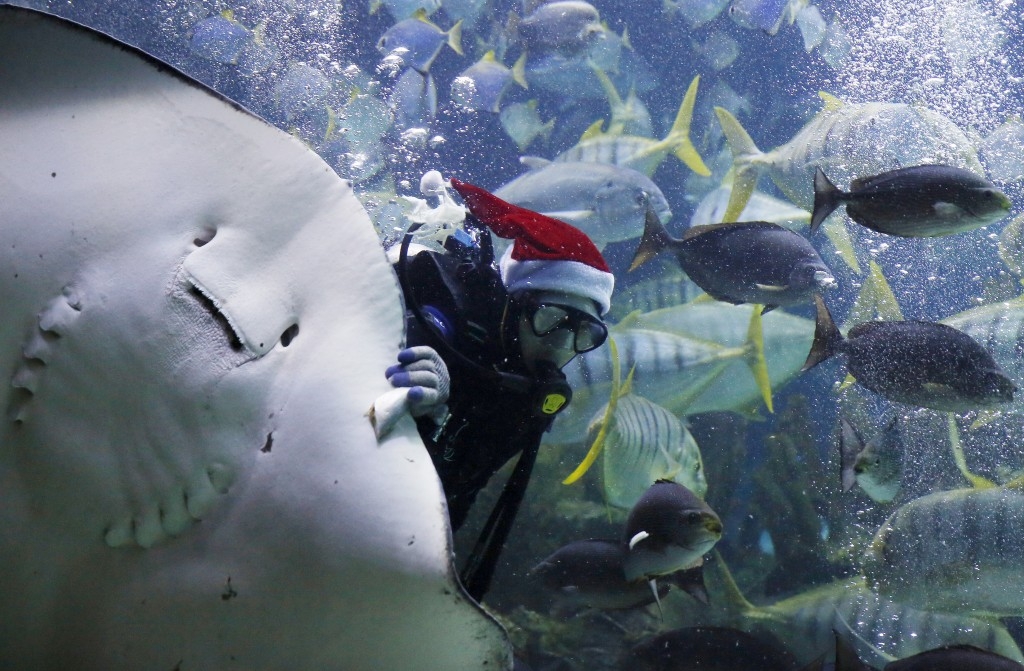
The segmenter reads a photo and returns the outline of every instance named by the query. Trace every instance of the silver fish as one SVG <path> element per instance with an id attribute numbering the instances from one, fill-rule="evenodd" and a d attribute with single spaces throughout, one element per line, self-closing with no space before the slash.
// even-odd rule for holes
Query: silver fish
<path id="1" fill-rule="evenodd" d="M 606 29 L 601 25 L 599 11 L 591 4 L 582 0 L 557 0 L 542 4 L 518 23 L 518 34 L 526 50 L 538 52 L 556 50 L 568 53 L 577 53 L 592 41 L 601 37 Z"/>
<path id="2" fill-rule="evenodd" d="M 587 130 L 575 146 L 559 154 L 554 160 L 558 162 L 600 162 L 636 170 L 648 176 L 652 176 L 663 160 L 670 152 L 697 174 L 707 176 L 711 174 L 690 140 L 690 128 L 699 80 L 699 75 L 692 82 L 681 104 L 669 133 L 661 140 L 623 133 L 625 124 L 620 128 L 615 128 L 615 109 L 613 105 L 613 121 L 608 132 L 600 132 L 600 122 Z"/>
<path id="3" fill-rule="evenodd" d="M 799 663 L 806 664 L 831 650 L 834 643 L 833 630 L 851 630 L 877 650 L 893 657 L 904 657 L 943 645 L 968 644 L 992 651 L 1019 662 L 1024 660 L 1024 655 L 1010 634 L 997 618 L 980 615 L 920 609 L 878 594 L 859 577 L 841 580 L 765 605 L 755 606 L 745 599 L 716 550 L 711 561 L 705 562 L 703 571 L 711 603 L 724 611 L 715 621 L 752 633 L 770 632 L 797 656 Z M 667 618 L 688 620 L 694 617 L 680 610 L 693 610 L 687 601 L 668 601 Z M 707 620 L 702 609 L 696 617 Z"/>
<path id="4" fill-rule="evenodd" d="M 763 399 L 763 392 L 749 369 L 758 357 L 749 333 L 753 307 L 711 302 L 698 302 L 659 310 L 625 320 L 611 329 L 610 336 L 617 344 L 623 371 L 636 366 L 632 385 L 636 393 L 679 415 L 716 411 L 750 412 Z M 553 443 L 577 441 L 594 415 L 608 400 L 613 376 L 609 348 L 601 348 L 575 358 L 564 370 L 574 391 L 573 403 L 558 418 L 546 438 Z M 777 310 L 762 316 L 764 359 L 770 363 L 768 370 L 771 387 L 777 387 L 796 376 L 812 340 L 813 325 L 810 320 Z"/>
<path id="5" fill-rule="evenodd" d="M 671 217 L 671 210 L 662 192 L 652 180 L 637 171 L 601 163 L 581 162 L 555 162 L 527 157 L 522 160 L 531 170 L 496 190 L 495 195 L 509 202 L 570 223 L 584 232 L 600 247 L 610 242 L 632 239 L 641 235 L 648 211 L 653 211 L 660 221 L 667 222 Z"/>
<path id="6" fill-rule="evenodd" d="M 465 108 L 476 111 L 499 113 L 504 95 L 514 83 L 524 88 L 528 86 L 524 75 L 525 53 L 518 59 L 514 66 L 510 68 L 499 61 L 493 50 L 485 53 L 478 61 L 461 72 L 452 82 L 451 93 L 452 100 Z"/>
<path id="7" fill-rule="evenodd" d="M 699 446 L 683 422 L 664 408 L 636 394 L 627 393 L 618 399 L 614 412 L 607 425 L 604 439 L 602 484 L 606 502 L 610 505 L 625 509 L 631 508 L 655 481 L 666 480 L 678 483 L 702 498 L 706 495 L 707 485 Z M 605 409 L 595 414 L 586 441 L 590 444 L 604 425 Z"/>
<path id="8" fill-rule="evenodd" d="M 955 612 L 970 612 L 1018 616 L 1024 614 L 1024 493 L 1014 487 L 991 487 L 983 489 L 972 488 L 938 492 L 915 499 L 896 510 L 878 531 L 867 554 L 864 570 L 871 584 L 882 593 L 911 605 Z"/>
<path id="9" fill-rule="evenodd" d="M 849 491 L 856 483 L 873 500 L 880 503 L 886 503 L 892 501 L 900 490 L 903 467 L 904 450 L 895 415 L 883 430 L 870 441 L 865 443 L 858 432 L 845 418 L 841 418 L 840 449 L 842 467 L 841 476 L 843 491 Z"/>
<path id="10" fill-rule="evenodd" d="M 528 147 L 539 137 L 545 139 L 549 138 L 555 123 L 555 118 L 543 122 L 537 110 L 538 104 L 537 98 L 523 103 L 512 103 L 502 108 L 499 117 L 500 122 L 507 135 L 515 142 L 520 151 L 524 151 Z"/>
<path id="11" fill-rule="evenodd" d="M 420 9 L 410 18 L 403 19 L 389 28 L 377 41 L 377 50 L 385 56 L 393 55 L 401 59 L 404 64 L 415 69 L 422 74 L 426 74 L 446 43 L 456 54 L 463 55 L 461 44 L 461 23 L 457 22 L 448 30 L 443 30 L 428 19 L 425 11 Z"/>

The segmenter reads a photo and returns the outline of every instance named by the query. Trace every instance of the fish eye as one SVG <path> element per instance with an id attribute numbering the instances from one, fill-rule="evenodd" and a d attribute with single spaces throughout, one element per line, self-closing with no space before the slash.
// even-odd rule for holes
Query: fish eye
<path id="1" fill-rule="evenodd" d="M 648 195 L 645 191 L 640 191 L 635 197 L 637 204 L 644 205 L 648 200 Z"/>
<path id="2" fill-rule="evenodd" d="M 700 523 L 701 517 L 700 513 L 696 512 L 691 512 L 686 515 L 686 521 L 691 524 L 695 524 Z"/>

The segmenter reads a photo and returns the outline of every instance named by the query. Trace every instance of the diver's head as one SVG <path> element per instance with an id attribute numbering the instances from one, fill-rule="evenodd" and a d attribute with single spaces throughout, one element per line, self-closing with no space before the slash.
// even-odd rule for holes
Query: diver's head
<path id="1" fill-rule="evenodd" d="M 600 306 L 590 298 L 561 291 L 523 291 L 510 296 L 507 318 L 511 319 L 509 335 L 515 340 L 522 362 L 531 373 L 536 374 L 552 368 L 560 369 L 578 354 L 593 350 L 603 344 L 608 334 L 607 328 L 600 316 Z"/>

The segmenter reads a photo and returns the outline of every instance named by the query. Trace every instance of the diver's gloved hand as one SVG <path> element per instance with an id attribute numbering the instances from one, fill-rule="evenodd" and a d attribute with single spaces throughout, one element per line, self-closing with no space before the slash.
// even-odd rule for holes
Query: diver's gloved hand
<path id="1" fill-rule="evenodd" d="M 385 374 L 391 385 L 397 388 L 410 387 L 407 397 L 410 413 L 414 417 L 430 416 L 439 423 L 447 413 L 446 403 L 449 395 L 450 381 L 447 366 L 435 350 L 428 346 L 417 346 L 401 350 L 397 355 L 398 363 L 387 368 Z"/>

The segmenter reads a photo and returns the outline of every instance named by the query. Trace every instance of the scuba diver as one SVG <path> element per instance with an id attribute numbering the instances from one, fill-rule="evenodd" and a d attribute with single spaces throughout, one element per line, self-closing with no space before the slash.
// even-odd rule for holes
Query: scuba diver
<path id="1" fill-rule="evenodd" d="M 484 597 L 529 480 L 543 434 L 571 398 L 571 390 L 561 369 L 578 354 L 601 347 L 609 333 L 601 317 L 608 311 L 615 279 L 597 248 L 584 233 L 565 223 L 506 202 L 484 190 L 453 178 L 450 182 L 469 208 L 465 225 L 444 241 L 445 253 L 425 250 L 409 257 L 412 230 L 403 238 L 396 268 L 407 306 L 407 348 L 398 353 L 398 363 L 385 370 L 393 387 L 409 387 L 409 407 L 443 485 L 453 532 L 462 526 L 477 495 L 494 473 L 517 454 L 521 455 L 459 576 L 470 595 L 479 601 Z M 489 228 L 497 236 L 515 241 L 496 265 Z"/>

